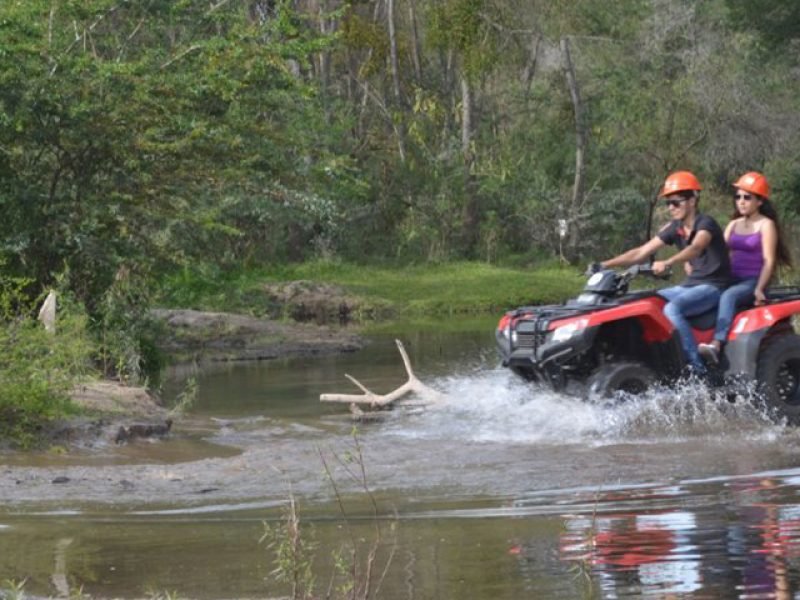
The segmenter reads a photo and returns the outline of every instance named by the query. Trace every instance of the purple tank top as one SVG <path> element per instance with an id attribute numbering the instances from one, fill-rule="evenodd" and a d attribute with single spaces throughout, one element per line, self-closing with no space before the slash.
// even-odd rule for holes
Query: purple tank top
<path id="1" fill-rule="evenodd" d="M 752 234 L 739 234 L 731 232 L 728 242 L 731 254 L 731 265 L 733 276 L 740 279 L 747 278 L 756 278 L 760 275 L 764 262 L 762 248 L 761 232 L 756 232 Z"/>

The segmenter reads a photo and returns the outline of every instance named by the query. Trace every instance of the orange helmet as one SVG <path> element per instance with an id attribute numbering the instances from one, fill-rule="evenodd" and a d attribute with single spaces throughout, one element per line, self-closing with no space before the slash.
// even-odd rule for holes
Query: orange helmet
<path id="1" fill-rule="evenodd" d="M 684 191 L 698 191 L 703 189 L 695 175 L 688 171 L 678 171 L 669 175 L 666 179 L 659 195 L 664 196 Z"/>
<path id="2" fill-rule="evenodd" d="M 770 190 L 766 177 L 762 174 L 757 172 L 748 172 L 741 176 L 733 185 L 734 187 L 757 195 L 767 199 L 769 198 Z"/>

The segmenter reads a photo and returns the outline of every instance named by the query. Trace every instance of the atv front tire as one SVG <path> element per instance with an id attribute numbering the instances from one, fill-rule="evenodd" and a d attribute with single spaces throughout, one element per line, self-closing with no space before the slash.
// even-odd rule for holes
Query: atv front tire
<path id="1" fill-rule="evenodd" d="M 759 354 L 757 365 L 757 378 L 760 390 L 767 404 L 773 408 L 791 424 L 795 425 L 800 424 L 800 335 L 780 335 L 768 344 Z"/>
<path id="2" fill-rule="evenodd" d="M 620 392 L 633 395 L 643 394 L 655 381 L 656 377 L 654 371 L 640 362 L 619 362 L 604 365 L 598 368 L 587 381 L 589 397 L 610 398 Z"/>

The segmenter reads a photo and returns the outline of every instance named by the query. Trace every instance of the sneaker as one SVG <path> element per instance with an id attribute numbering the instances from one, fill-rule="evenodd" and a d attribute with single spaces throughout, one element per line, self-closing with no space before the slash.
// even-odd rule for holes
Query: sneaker
<path id="1" fill-rule="evenodd" d="M 708 364 L 715 365 L 719 363 L 719 352 L 715 345 L 711 344 L 702 343 L 698 345 L 698 352 Z"/>

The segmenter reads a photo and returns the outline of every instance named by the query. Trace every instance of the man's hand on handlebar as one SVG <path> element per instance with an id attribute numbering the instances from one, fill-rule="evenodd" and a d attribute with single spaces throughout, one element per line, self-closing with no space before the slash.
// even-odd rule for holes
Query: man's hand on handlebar
<path id="1" fill-rule="evenodd" d="M 654 275 L 658 276 L 662 276 L 671 272 L 671 266 L 664 261 L 654 261 L 652 264 L 652 271 Z"/>
<path id="2" fill-rule="evenodd" d="M 655 261 L 648 265 L 647 270 L 651 275 L 659 279 L 665 280 L 670 278 L 672 274 L 672 266 L 664 261 Z"/>

